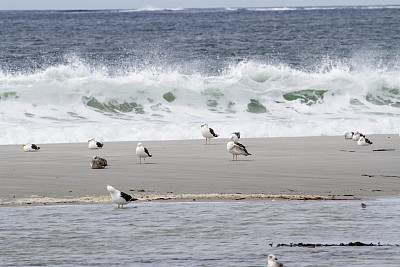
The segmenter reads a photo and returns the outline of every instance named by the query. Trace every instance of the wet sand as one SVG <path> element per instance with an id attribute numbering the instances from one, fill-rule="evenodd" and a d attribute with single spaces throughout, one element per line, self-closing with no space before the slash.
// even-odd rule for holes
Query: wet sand
<path id="1" fill-rule="evenodd" d="M 60 144 L 37 144 L 42 148 L 37 152 L 22 152 L 22 145 L 10 145 L 0 146 L 1 174 L 0 204 L 16 204 L 56 202 L 94 202 L 109 201 L 109 195 L 105 185 L 109 184 L 120 190 L 142 199 L 176 198 L 183 199 L 244 199 L 274 197 L 293 198 L 321 198 L 336 199 L 369 198 L 400 195 L 400 139 L 398 135 L 371 135 L 367 137 L 375 143 L 371 146 L 361 147 L 351 140 L 344 140 L 342 136 L 328 137 L 263 138 L 240 140 L 252 155 L 247 157 L 238 156 L 238 161 L 232 161 L 232 156 L 226 149 L 227 139 L 221 138 L 212 139 L 210 145 L 205 145 L 205 140 L 153 141 L 141 141 L 149 150 L 153 157 L 147 158 L 145 164 L 140 164 L 135 152 L 137 141 L 123 142 L 106 142 L 103 149 L 89 150 L 86 143 Z M 105 158 L 109 165 L 104 169 L 91 169 L 89 165 L 91 158 L 95 155 Z"/>

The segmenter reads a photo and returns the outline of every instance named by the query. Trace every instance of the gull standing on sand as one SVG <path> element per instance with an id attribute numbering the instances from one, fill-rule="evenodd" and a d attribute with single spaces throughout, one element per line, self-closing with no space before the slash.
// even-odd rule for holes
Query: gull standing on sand
<path id="1" fill-rule="evenodd" d="M 34 152 L 39 150 L 41 148 L 39 147 L 38 146 L 34 144 L 26 143 L 27 144 L 23 144 L 23 151 L 28 152 Z"/>
<path id="2" fill-rule="evenodd" d="M 138 200 L 137 199 L 125 193 L 115 189 L 115 188 L 109 185 L 107 185 L 107 189 L 110 193 L 112 200 L 114 203 L 118 204 L 118 208 L 123 208 L 123 204 L 124 205 L 132 201 Z"/>
<path id="3" fill-rule="evenodd" d="M 103 143 L 99 142 L 98 142 L 93 138 L 92 138 L 88 140 L 88 144 L 89 142 L 88 147 L 90 149 L 99 149 L 103 147 Z"/>
<path id="4" fill-rule="evenodd" d="M 237 162 L 237 157 L 238 155 L 242 155 L 246 156 L 251 155 L 243 144 L 233 141 L 233 140 L 238 137 L 234 134 L 231 134 L 231 135 L 227 144 L 227 149 L 229 153 L 233 154 L 233 160 L 234 162 L 236 156 L 236 160 Z"/>
<path id="5" fill-rule="evenodd" d="M 107 165 L 107 160 L 96 155 L 96 156 L 93 157 L 91 161 L 90 165 L 92 169 L 104 169 Z"/>
<path id="6" fill-rule="evenodd" d="M 285 266 L 281 263 L 276 260 L 278 260 L 275 256 L 274 254 L 269 254 L 268 257 L 268 263 L 267 267 L 283 267 Z"/>
<path id="7" fill-rule="evenodd" d="M 136 149 L 136 155 L 140 158 L 140 162 L 141 164 L 141 159 L 143 158 L 145 163 L 145 158 L 149 157 L 153 157 L 152 156 L 149 152 L 148 149 L 143 146 L 142 143 L 139 142 Z"/>
<path id="8" fill-rule="evenodd" d="M 208 140 L 208 143 L 210 143 L 211 138 L 218 137 L 219 135 L 215 133 L 213 129 L 208 127 L 208 125 L 209 124 L 205 123 L 201 125 L 201 131 L 204 138 L 206 138 L 206 145 Z"/>

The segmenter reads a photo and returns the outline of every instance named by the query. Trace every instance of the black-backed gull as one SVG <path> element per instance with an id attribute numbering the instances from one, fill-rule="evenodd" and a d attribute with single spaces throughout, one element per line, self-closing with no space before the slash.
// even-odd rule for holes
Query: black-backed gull
<path id="1" fill-rule="evenodd" d="M 26 143 L 27 144 L 23 144 L 23 151 L 28 152 L 32 152 L 37 151 L 41 148 L 39 147 L 38 146 L 34 144 Z"/>
<path id="2" fill-rule="evenodd" d="M 276 260 L 279 260 L 276 258 L 274 254 L 269 254 L 268 257 L 268 262 L 267 267 L 284 267 L 284 265 Z"/>
<path id="3" fill-rule="evenodd" d="M 88 144 L 89 142 L 88 147 L 90 149 L 97 149 L 102 148 L 104 144 L 95 140 L 96 139 L 92 138 L 88 140 Z"/>
<path id="4" fill-rule="evenodd" d="M 209 124 L 205 123 L 201 125 L 201 129 L 202 135 L 205 139 L 206 137 L 206 144 L 209 143 L 210 143 L 211 138 L 218 137 L 219 135 L 215 133 L 213 129 L 208 127 L 208 125 Z"/>
<path id="5" fill-rule="evenodd" d="M 143 158 L 145 162 L 145 158 L 149 157 L 153 157 L 152 156 L 149 152 L 148 149 L 143 146 L 142 143 L 139 142 L 136 149 L 136 154 L 140 159 L 140 164 L 141 162 L 142 157 Z"/>
<path id="6" fill-rule="evenodd" d="M 362 146 L 368 146 L 372 144 L 373 144 L 373 142 L 369 140 L 369 139 L 364 136 L 361 136 L 357 142 L 357 145 Z"/>
<path id="7" fill-rule="evenodd" d="M 138 200 L 137 199 L 125 193 L 115 189 L 115 188 L 109 185 L 107 185 L 107 189 L 110 193 L 112 200 L 114 203 L 118 204 L 118 208 L 123 208 L 123 204 L 124 205 L 132 201 Z"/>
<path id="8" fill-rule="evenodd" d="M 235 160 L 235 156 L 237 161 L 237 155 L 242 155 L 246 156 L 251 155 L 247 150 L 245 146 L 242 144 L 238 142 L 232 141 L 234 140 L 236 136 L 235 134 L 231 134 L 231 135 L 227 144 L 227 149 L 229 153 L 233 154 L 233 160 Z"/>

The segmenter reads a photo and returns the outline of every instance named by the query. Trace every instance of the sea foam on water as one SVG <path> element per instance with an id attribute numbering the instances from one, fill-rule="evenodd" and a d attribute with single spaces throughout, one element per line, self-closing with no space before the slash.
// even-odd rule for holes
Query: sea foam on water
<path id="1" fill-rule="evenodd" d="M 273 137 L 296 136 L 339 135 L 345 130 L 359 129 L 368 134 L 397 133 L 400 128 L 400 79 L 399 71 L 368 69 L 353 71 L 344 66 L 332 67 L 327 70 L 303 71 L 285 66 L 250 61 L 235 64 L 228 67 L 218 75 L 207 75 L 199 73 L 186 74 L 177 70 L 153 68 L 124 72 L 120 75 L 112 75 L 103 67 L 95 68 L 75 58 L 70 63 L 51 67 L 34 73 L 0 74 L 0 93 L 1 113 L 0 144 L 15 144 L 30 141 L 38 143 L 83 142 L 92 135 L 105 141 L 193 139 L 201 138 L 199 125 L 205 120 L 223 136 L 228 136 L 231 131 L 241 131 L 245 137 Z"/>

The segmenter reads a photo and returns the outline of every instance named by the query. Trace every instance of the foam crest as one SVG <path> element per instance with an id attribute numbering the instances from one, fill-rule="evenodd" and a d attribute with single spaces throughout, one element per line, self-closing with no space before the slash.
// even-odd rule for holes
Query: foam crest
<path id="1" fill-rule="evenodd" d="M 68 64 L 50 67 L 40 72 L 15 75 L 0 73 L 1 137 L 0 144 L 15 144 L 29 141 L 39 143 L 68 142 L 79 142 L 93 136 L 100 137 L 103 141 L 191 139 L 200 138 L 198 124 L 206 121 L 218 128 L 223 135 L 238 130 L 245 132 L 247 137 L 334 135 L 340 134 L 345 130 L 359 130 L 370 134 L 397 133 L 400 128 L 400 71 L 396 68 L 380 69 L 373 66 L 360 68 L 341 63 L 333 64 L 328 60 L 314 71 L 297 70 L 285 65 L 248 61 L 228 66 L 220 75 L 210 76 L 198 73 L 187 74 L 168 68 L 148 68 L 110 75 L 115 72 L 102 66 L 94 67 L 72 57 Z"/>

